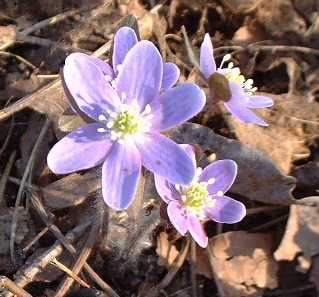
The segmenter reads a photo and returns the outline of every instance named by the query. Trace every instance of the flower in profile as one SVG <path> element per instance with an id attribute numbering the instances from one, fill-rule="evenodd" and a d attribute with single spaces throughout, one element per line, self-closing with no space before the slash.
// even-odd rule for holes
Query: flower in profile
<path id="1" fill-rule="evenodd" d="M 184 83 L 165 91 L 161 90 L 163 71 L 163 64 L 161 56 L 156 47 L 150 41 L 140 41 L 125 56 L 121 69 L 116 79 L 116 83 L 112 86 L 105 77 L 105 73 L 86 55 L 72 54 L 67 57 L 63 71 L 63 77 L 67 90 L 76 102 L 80 110 L 94 121 L 79 128 L 66 136 L 53 146 L 47 157 L 48 166 L 55 174 L 64 174 L 94 167 L 102 163 L 102 191 L 105 202 L 111 207 L 117 209 L 125 209 L 131 204 L 136 188 L 142 165 L 151 171 L 162 176 L 175 183 L 187 184 L 192 180 L 195 173 L 194 164 L 187 154 L 174 142 L 160 133 L 186 121 L 194 116 L 203 108 L 206 98 L 202 90 L 194 84 Z"/>
<path id="2" fill-rule="evenodd" d="M 199 166 L 196 172 L 194 179 L 187 185 L 174 184 L 163 177 L 155 174 L 155 183 L 157 191 L 161 197 L 167 204 L 167 213 L 171 222 L 178 232 L 184 235 L 189 232 L 197 243 L 202 247 L 206 247 L 208 243 L 208 238 L 201 223 L 210 220 L 221 223 L 231 224 L 239 222 L 246 214 L 246 208 L 242 203 L 224 195 L 234 182 L 237 172 L 237 165 L 233 160 L 217 160 L 202 170 Z M 196 167 L 195 155 L 192 145 L 179 145 L 190 155 Z"/>
<path id="3" fill-rule="evenodd" d="M 224 104 L 227 110 L 235 117 L 245 123 L 252 123 L 264 126 L 269 126 L 266 122 L 255 114 L 251 109 L 256 109 L 270 107 L 273 105 L 273 100 L 266 96 L 253 95 L 257 90 L 257 88 L 253 86 L 253 79 L 246 79 L 241 73 L 239 68 L 234 66 L 232 62 L 228 63 L 227 67 L 223 68 L 224 64 L 231 59 L 231 55 L 227 53 L 224 57 L 219 68 L 216 67 L 216 63 L 213 56 L 213 46 L 209 34 L 206 33 L 200 49 L 200 69 L 207 81 L 211 79 L 216 80 L 221 76 L 228 82 L 228 87 L 230 91 L 229 98 L 225 98 Z"/>
<path id="4" fill-rule="evenodd" d="M 112 61 L 112 66 L 106 62 L 102 60 L 95 57 L 86 55 L 82 53 L 76 53 L 78 56 L 82 55 L 91 60 L 104 74 L 106 79 L 114 86 L 116 78 L 117 77 L 127 54 L 132 47 L 138 43 L 138 39 L 135 32 L 132 28 L 128 27 L 122 27 L 114 34 L 114 39 Z M 173 86 L 177 81 L 180 75 L 180 71 L 176 64 L 169 62 L 165 62 L 163 65 L 163 72 L 161 88 L 165 90 Z"/>

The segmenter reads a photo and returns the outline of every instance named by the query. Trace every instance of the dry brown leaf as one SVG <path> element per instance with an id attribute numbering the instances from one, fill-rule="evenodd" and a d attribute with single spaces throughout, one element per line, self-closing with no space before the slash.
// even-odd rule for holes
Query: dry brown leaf
<path id="1" fill-rule="evenodd" d="M 285 38 L 287 38 L 287 33 L 297 34 L 301 36 L 306 33 L 306 29 L 307 27 L 305 21 L 296 11 L 291 0 L 260 0 L 257 9 L 256 16 L 259 23 L 263 24 L 265 29 L 272 35 L 276 37 L 282 37 L 286 34 Z"/>
<path id="2" fill-rule="evenodd" d="M 16 41 L 17 27 L 13 25 L 8 25 L 6 26 L 0 26 L 0 46 L 6 43 L 10 43 Z"/>
<path id="3" fill-rule="evenodd" d="M 158 236 L 157 241 L 157 245 L 156 252 L 159 257 L 158 261 L 158 265 L 167 267 L 168 268 L 170 267 L 179 254 L 179 252 L 176 248 L 175 245 L 171 244 L 169 240 L 168 239 L 168 234 L 165 232 L 161 232 Z"/>
<path id="4" fill-rule="evenodd" d="M 6 254 L 9 252 L 10 238 L 12 220 L 13 208 L 5 209 L 1 208 L 0 211 L 0 254 Z M 17 227 L 16 231 L 15 242 L 18 246 L 20 244 L 25 240 L 31 238 L 34 234 L 33 227 L 28 214 L 23 207 L 19 207 L 17 217 Z"/>
<path id="5" fill-rule="evenodd" d="M 248 147 L 235 140 L 228 139 L 214 133 L 211 129 L 197 124 L 187 123 L 174 130 L 171 134 L 174 140 L 179 143 L 183 143 L 198 144 L 202 149 L 211 154 L 215 153 L 218 159 L 232 159 L 236 161 L 239 169 L 237 177 L 234 184 L 231 189 L 231 192 L 239 194 L 250 199 L 267 203 L 288 205 L 294 202 L 291 192 L 295 186 L 295 179 L 291 177 L 284 175 L 268 157 L 259 151 Z"/>
<path id="6" fill-rule="evenodd" d="M 226 296 L 232 297 L 251 296 L 256 296 L 260 295 L 261 291 L 266 288 L 273 289 L 277 287 L 277 272 L 278 268 L 277 264 L 272 257 L 272 252 L 273 238 L 271 234 L 250 234 L 244 231 L 238 231 L 234 232 L 229 232 L 215 237 L 210 240 L 209 245 L 213 257 L 211 259 L 213 263 L 215 273 L 223 288 Z"/>
<path id="7" fill-rule="evenodd" d="M 290 207 L 290 213 L 286 228 L 286 230 L 278 249 L 275 251 L 274 256 L 277 261 L 293 261 L 298 254 L 302 254 L 298 257 L 300 257 L 301 270 L 304 271 L 310 267 L 311 257 L 319 253 L 319 210 L 317 207 L 294 205 Z"/>
<path id="8" fill-rule="evenodd" d="M 251 19 L 249 18 L 244 26 L 241 27 L 234 33 L 233 40 L 236 44 L 246 45 L 260 41 L 264 40 L 268 37 L 267 36 L 263 28 L 255 19 Z"/>
<path id="9" fill-rule="evenodd" d="M 42 189 L 44 202 L 45 205 L 54 209 L 60 209 L 68 207 L 77 205 L 83 202 L 89 195 L 93 193 L 101 187 L 101 180 L 97 173 L 93 170 L 88 172 L 83 175 L 76 173 L 67 176 L 55 182 L 50 184 Z"/>
<path id="10" fill-rule="evenodd" d="M 297 179 L 298 185 L 299 185 L 304 188 L 308 188 L 311 190 L 315 189 L 319 189 L 319 162 L 311 161 L 304 165 L 295 168 L 293 174 Z"/>
<path id="11" fill-rule="evenodd" d="M 270 124 L 266 128 L 255 125 L 251 125 L 243 124 L 233 117 L 229 116 L 228 120 L 232 125 L 238 139 L 244 144 L 251 148 L 260 150 L 273 160 L 282 171 L 286 174 L 290 172 L 294 161 L 307 157 L 310 152 L 307 145 L 307 141 L 311 140 L 317 133 L 319 118 L 319 104 L 316 102 L 307 102 L 305 98 L 301 96 L 282 94 L 283 95 L 263 94 L 271 97 L 275 102 L 274 106 L 270 109 L 259 110 L 259 114 Z"/>

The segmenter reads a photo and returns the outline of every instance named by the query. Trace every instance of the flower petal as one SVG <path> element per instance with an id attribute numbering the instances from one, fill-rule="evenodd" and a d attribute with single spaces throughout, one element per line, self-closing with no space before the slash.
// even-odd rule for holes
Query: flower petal
<path id="1" fill-rule="evenodd" d="M 232 95 L 230 100 L 226 102 L 224 102 L 224 104 L 226 108 L 233 116 L 237 118 L 241 121 L 245 123 L 251 123 L 263 126 L 268 126 L 268 125 L 264 120 L 259 117 L 247 107 L 248 101 L 249 96 L 246 95 L 242 89 L 241 86 L 236 83 L 231 83 L 229 84 L 231 89 Z"/>
<path id="2" fill-rule="evenodd" d="M 225 196 L 215 196 L 211 198 L 214 199 L 214 206 L 205 210 L 207 217 L 215 221 L 216 222 L 229 224 L 233 224 L 238 222 L 242 220 L 246 214 L 246 209 L 244 205 L 244 204 L 229 197 Z"/>
<path id="3" fill-rule="evenodd" d="M 204 93 L 197 85 L 190 83 L 184 83 L 179 85 L 164 92 L 159 98 L 155 100 L 150 104 L 152 111 L 153 116 L 152 121 L 152 125 L 151 129 L 156 131 L 160 131 L 167 130 L 180 124 L 185 122 L 194 116 L 201 111 L 205 104 L 206 98 Z"/>
<path id="4" fill-rule="evenodd" d="M 137 149 L 134 145 L 124 145 L 117 143 L 115 143 L 110 150 L 103 165 L 102 172 L 102 191 L 104 200 L 109 207 L 119 210 L 125 209 L 129 207 L 133 200 L 141 170 L 141 162 L 140 155 Z"/>
<path id="5" fill-rule="evenodd" d="M 136 44 L 127 54 L 122 65 L 122 68 L 117 78 L 116 89 L 118 94 L 125 95 L 123 102 L 129 105 L 133 100 L 137 100 L 142 110 L 144 109 L 145 105 L 151 102 L 158 94 L 161 86 L 163 69 L 163 65 L 161 56 L 158 50 L 151 42 L 145 40 Z"/>
<path id="6" fill-rule="evenodd" d="M 188 229 L 187 228 L 187 217 L 185 211 L 185 210 L 178 202 L 172 201 L 168 204 L 167 211 L 167 213 L 170 220 L 173 225 L 180 234 L 184 236 L 186 233 Z"/>
<path id="7" fill-rule="evenodd" d="M 232 160 L 224 159 L 226 160 L 218 160 L 212 163 L 205 168 L 201 174 L 199 178 L 199 182 L 207 182 L 213 178 L 214 182 L 208 185 L 207 189 L 211 196 L 220 191 L 224 193 L 228 191 L 235 179 L 237 174 L 237 163 Z"/>
<path id="8" fill-rule="evenodd" d="M 163 177 L 159 175 L 154 175 L 156 189 L 161 198 L 167 203 L 168 203 L 173 200 L 178 200 L 180 199 L 180 195 L 173 184 L 168 181 Z"/>
<path id="9" fill-rule="evenodd" d="M 203 41 L 200 48 L 200 69 L 201 71 L 208 80 L 209 76 L 216 72 L 216 64 L 213 55 L 213 46 L 210 37 L 208 33 L 206 33 Z"/>
<path id="10" fill-rule="evenodd" d="M 84 54 L 75 53 L 68 56 L 65 61 L 65 65 L 63 69 L 63 77 L 67 90 L 76 102 L 79 108 L 85 113 L 93 119 L 98 120 L 99 115 L 108 111 L 114 111 L 115 108 L 120 102 L 119 98 L 114 90 L 106 80 L 103 73 L 92 61 L 91 57 Z"/>
<path id="11" fill-rule="evenodd" d="M 93 56 L 91 56 L 81 53 L 76 53 L 79 55 L 83 55 L 85 56 L 93 63 L 102 71 L 104 75 L 108 75 L 112 78 L 114 77 L 114 73 L 112 67 L 106 62 L 105 62 L 102 60 Z"/>
<path id="12" fill-rule="evenodd" d="M 67 135 L 54 145 L 47 157 L 47 162 L 50 169 L 57 174 L 64 174 L 90 168 L 97 166 L 103 162 L 112 144 L 109 139 L 107 133 L 101 133 L 97 131 L 102 125 L 98 123 L 92 123 L 79 128 Z"/>
<path id="13" fill-rule="evenodd" d="M 187 144 L 179 144 L 179 145 L 189 156 L 193 162 L 195 169 L 196 167 L 196 158 L 195 149 L 193 145 Z"/>
<path id="14" fill-rule="evenodd" d="M 189 214 L 188 215 L 188 229 L 190 233 L 194 239 L 198 244 L 200 246 L 204 248 L 206 248 L 208 244 L 208 238 L 200 221 L 195 215 Z"/>
<path id="15" fill-rule="evenodd" d="M 162 135 L 153 133 L 149 133 L 146 135 L 149 139 L 143 143 L 137 143 L 138 148 L 140 151 L 143 165 L 149 170 L 154 173 L 162 176 L 172 183 L 177 184 L 188 184 L 192 181 L 195 174 L 195 168 L 193 162 L 186 152 L 174 142 L 168 138 Z"/>
<path id="16" fill-rule="evenodd" d="M 180 75 L 180 70 L 176 64 L 168 62 L 163 64 L 163 71 L 162 84 L 161 88 L 164 89 L 168 89 L 172 87 L 178 80 Z"/>
<path id="17" fill-rule="evenodd" d="M 113 57 L 112 57 L 114 72 L 118 74 L 118 68 L 117 66 L 122 64 L 126 56 L 129 51 L 138 41 L 135 31 L 132 28 L 128 27 L 122 27 L 115 33 L 114 40 Z"/>
<path id="18" fill-rule="evenodd" d="M 273 106 L 274 102 L 273 101 L 270 97 L 265 96 L 261 96 L 253 95 L 254 96 L 249 96 L 248 99 L 247 107 L 250 108 L 264 108 Z"/>

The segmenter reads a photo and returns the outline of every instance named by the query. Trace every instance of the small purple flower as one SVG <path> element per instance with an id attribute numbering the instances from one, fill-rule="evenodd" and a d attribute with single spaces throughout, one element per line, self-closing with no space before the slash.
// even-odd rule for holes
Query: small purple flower
<path id="1" fill-rule="evenodd" d="M 231 160 L 217 160 L 204 169 L 198 168 L 195 176 L 191 183 L 187 185 L 173 184 L 161 176 L 155 174 L 155 183 L 157 191 L 163 200 L 168 204 L 167 209 L 168 216 L 171 222 L 178 231 L 184 236 L 188 230 L 193 238 L 200 246 L 205 248 L 208 243 L 208 239 L 201 222 L 211 220 L 221 223 L 231 224 L 239 222 L 246 214 L 246 208 L 242 203 L 224 195 L 234 182 L 237 172 L 237 164 Z M 190 155 L 196 167 L 195 155 L 192 145 L 179 145 Z"/>
<path id="2" fill-rule="evenodd" d="M 83 55 L 87 57 L 93 63 L 105 74 L 105 79 L 114 85 L 125 58 L 130 49 L 139 42 L 135 32 L 132 28 L 128 27 L 122 27 L 115 33 L 114 40 L 112 62 L 113 68 L 107 63 L 100 59 L 80 53 L 77 53 L 77 55 Z M 165 90 L 173 86 L 177 81 L 180 75 L 180 71 L 176 64 L 169 62 L 165 62 L 167 63 L 163 63 L 163 72 L 162 83 L 161 88 Z"/>
<path id="3" fill-rule="evenodd" d="M 150 41 L 140 41 L 126 54 L 121 68 L 115 82 L 112 86 L 106 78 L 102 67 L 98 67 L 87 55 L 72 54 L 67 57 L 63 71 L 64 80 L 68 91 L 76 102 L 80 110 L 89 116 L 94 122 L 85 125 L 67 135 L 54 146 L 49 153 L 47 160 L 49 168 L 56 174 L 64 174 L 94 167 L 103 163 L 102 172 L 102 191 L 105 202 L 111 207 L 117 209 L 125 209 L 131 204 L 136 188 L 142 165 L 151 171 L 162 176 L 175 183 L 187 184 L 192 180 L 195 173 L 194 164 L 187 154 L 177 144 L 160 133 L 186 121 L 194 116 L 203 108 L 206 99 L 203 91 L 196 84 L 184 83 L 165 91 L 161 90 L 163 71 L 163 64 L 161 56 L 156 47 Z"/>
<path id="4" fill-rule="evenodd" d="M 253 86 L 253 79 L 247 79 L 247 81 L 241 73 L 239 68 L 234 66 L 231 61 L 226 68 L 222 68 L 225 62 L 229 61 L 231 57 L 230 53 L 225 55 L 219 68 L 217 68 L 213 55 L 213 46 L 209 34 L 206 32 L 205 37 L 200 49 L 200 69 L 206 79 L 216 72 L 223 75 L 228 81 L 231 94 L 229 101 L 224 102 L 226 109 L 235 117 L 245 123 L 252 123 L 263 126 L 269 126 L 266 122 L 255 114 L 251 109 L 256 109 L 270 107 L 273 105 L 273 100 L 266 96 L 262 96 L 252 95 L 256 92 L 257 88 Z"/>

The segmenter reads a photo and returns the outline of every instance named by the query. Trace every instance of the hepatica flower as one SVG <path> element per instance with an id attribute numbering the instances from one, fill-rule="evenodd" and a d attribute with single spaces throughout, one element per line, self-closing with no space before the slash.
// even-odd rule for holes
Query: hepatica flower
<path id="1" fill-rule="evenodd" d="M 201 223 L 210 220 L 217 222 L 231 224 L 238 222 L 246 215 L 246 210 L 244 204 L 224 195 L 234 182 L 237 172 L 237 166 L 235 162 L 231 160 L 218 160 L 207 166 L 204 170 L 198 167 L 194 179 L 187 185 L 174 184 L 161 176 L 155 174 L 155 183 L 157 191 L 163 200 L 168 204 L 167 209 L 168 216 L 171 222 L 178 231 L 183 235 L 189 232 L 197 243 L 202 247 L 206 247 L 208 243 L 208 239 Z M 194 166 L 196 166 L 195 156 L 192 145 L 180 145 L 187 152 L 194 162 Z"/>
<path id="2" fill-rule="evenodd" d="M 110 84 L 114 86 L 117 77 L 127 54 L 132 47 L 138 43 L 138 39 L 135 32 L 132 28 L 128 27 L 121 27 L 116 33 L 114 37 L 113 52 L 112 59 L 112 63 L 113 67 L 107 63 L 100 59 L 94 57 L 79 53 L 76 55 L 83 55 L 87 57 L 93 63 L 104 73 L 106 79 Z M 162 78 L 161 89 L 167 89 L 173 86 L 177 81 L 180 75 L 180 70 L 175 64 L 170 62 L 165 62 L 167 63 L 163 63 L 163 74 Z"/>
<path id="3" fill-rule="evenodd" d="M 235 117 L 245 123 L 252 123 L 264 126 L 269 126 L 266 122 L 255 114 L 252 110 L 261 108 L 270 107 L 273 105 L 272 99 L 266 96 L 262 96 L 254 95 L 257 89 L 256 87 L 253 87 L 253 79 L 246 79 L 241 73 L 239 68 L 234 66 L 232 62 L 228 63 L 227 67 L 223 68 L 224 64 L 232 58 L 230 54 L 225 55 L 219 68 L 217 68 L 213 55 L 213 46 L 209 34 L 205 34 L 205 37 L 200 49 L 200 69 L 206 79 L 210 79 L 215 74 L 216 78 L 220 74 L 224 76 L 228 83 L 230 91 L 230 97 L 224 104 L 227 110 Z"/>
<path id="4" fill-rule="evenodd" d="M 151 171 L 162 176 L 175 183 L 186 184 L 191 181 L 195 173 L 194 164 L 187 154 L 176 143 L 159 133 L 186 121 L 195 115 L 203 108 L 206 99 L 202 90 L 194 84 L 188 83 L 181 84 L 166 91 L 162 91 L 163 63 L 160 53 L 150 41 L 141 41 L 136 44 L 127 53 L 122 63 L 116 79 L 115 84 L 111 85 L 100 67 L 85 55 L 72 54 L 67 57 L 63 71 L 63 76 L 67 90 L 76 102 L 80 110 L 94 121 L 81 127 L 67 135 L 54 146 L 49 153 L 47 159 L 49 168 L 56 174 L 64 174 L 90 168 L 102 164 L 102 191 L 105 202 L 111 207 L 117 209 L 125 209 L 131 204 L 136 188 L 142 165 Z"/>

